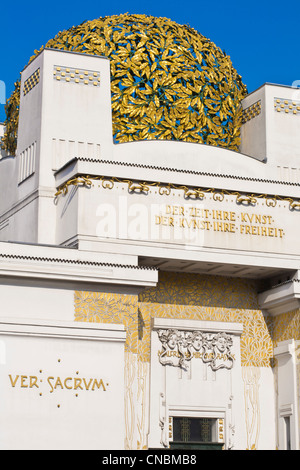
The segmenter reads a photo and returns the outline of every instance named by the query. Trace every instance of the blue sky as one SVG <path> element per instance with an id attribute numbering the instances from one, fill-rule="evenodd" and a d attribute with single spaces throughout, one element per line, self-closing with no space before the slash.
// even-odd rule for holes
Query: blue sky
<path id="1" fill-rule="evenodd" d="M 210 1 L 195 0 L 183 1 L 175 0 L 171 1 L 157 0 L 146 2 L 139 0 L 115 1 L 110 4 L 108 0 L 80 1 L 60 1 L 54 0 L 46 3 L 34 0 L 27 2 L 16 0 L 12 3 L 7 0 L 0 5 L 0 55 L 1 59 L 0 72 L 0 102 L 1 100 L 1 82 L 5 83 L 7 98 L 14 88 L 14 83 L 19 77 L 19 73 L 28 62 L 34 51 L 43 45 L 60 31 L 87 20 L 91 20 L 101 16 L 125 13 L 150 15 L 167 17 L 180 24 L 188 24 L 211 40 L 231 57 L 234 66 L 242 77 L 250 92 L 267 82 L 291 86 L 293 82 L 300 79 L 299 28 L 300 5 L 299 0 L 289 0 L 289 2 L 266 2 L 254 0 L 250 2 Z M 0 103 L 0 123 L 5 120 L 4 105 Z"/>

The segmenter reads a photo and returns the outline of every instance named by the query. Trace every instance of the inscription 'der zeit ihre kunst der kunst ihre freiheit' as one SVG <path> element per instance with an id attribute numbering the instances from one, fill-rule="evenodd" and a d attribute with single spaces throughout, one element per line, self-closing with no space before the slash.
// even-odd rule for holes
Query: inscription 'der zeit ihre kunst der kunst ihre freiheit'
<path id="1" fill-rule="evenodd" d="M 285 234 L 283 229 L 276 226 L 274 218 L 269 214 L 261 213 L 261 214 L 248 211 L 240 211 L 242 212 L 208 209 L 194 205 L 187 204 L 185 205 L 165 205 L 164 210 L 155 216 L 155 224 L 157 225 L 181 229 L 190 229 L 214 232 L 229 233 L 254 236 L 266 237 L 270 237 L 282 239 Z"/>

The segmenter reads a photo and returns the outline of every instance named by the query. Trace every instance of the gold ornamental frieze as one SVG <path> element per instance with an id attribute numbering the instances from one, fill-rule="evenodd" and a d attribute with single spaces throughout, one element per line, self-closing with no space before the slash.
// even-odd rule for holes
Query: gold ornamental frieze
<path id="1" fill-rule="evenodd" d="M 205 200 L 208 196 L 212 196 L 213 200 L 221 202 L 228 196 L 234 197 L 237 205 L 255 207 L 259 200 L 264 200 L 267 207 L 276 207 L 279 202 L 283 202 L 288 203 L 287 208 L 291 211 L 300 211 L 300 199 L 292 197 L 270 194 L 250 193 L 218 188 L 206 188 L 169 183 L 142 181 L 132 180 L 123 178 L 100 176 L 79 175 L 70 179 L 58 188 L 55 194 L 56 198 L 61 195 L 66 195 L 72 186 L 80 186 L 89 188 L 97 185 L 105 189 L 113 189 L 116 183 L 120 183 L 127 184 L 129 194 L 149 194 L 151 189 L 156 188 L 159 195 L 167 196 L 171 195 L 172 190 L 177 190 L 182 191 L 183 199 L 190 200 L 195 199 L 201 201 Z"/>

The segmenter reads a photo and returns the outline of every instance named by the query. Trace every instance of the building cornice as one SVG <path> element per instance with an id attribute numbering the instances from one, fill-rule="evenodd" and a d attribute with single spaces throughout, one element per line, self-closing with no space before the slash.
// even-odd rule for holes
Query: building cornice
<path id="1" fill-rule="evenodd" d="M 284 181 L 271 179 L 262 178 L 258 178 L 247 176 L 211 172 L 176 168 L 177 167 L 168 167 L 138 163 L 130 162 L 113 161 L 107 160 L 89 158 L 81 157 L 74 157 L 55 172 L 54 174 L 58 175 L 64 170 L 75 162 L 82 162 L 116 166 L 134 168 L 156 170 L 161 171 L 165 171 L 190 175 L 203 176 L 207 176 L 217 178 L 231 179 L 243 181 L 266 183 L 277 184 L 298 187 L 300 188 L 300 184 L 295 182 Z"/>
<path id="2" fill-rule="evenodd" d="M 259 294 L 259 303 L 261 308 L 269 313 L 274 316 L 282 314 L 287 313 L 300 308 L 300 283 L 298 279 L 292 279 L 281 283 L 274 286 L 270 289 L 266 291 Z"/>
<path id="3" fill-rule="evenodd" d="M 131 286 L 131 288 L 139 290 L 145 287 L 151 287 L 156 285 L 158 278 L 158 270 L 150 266 L 140 266 L 137 264 L 132 264 L 132 260 L 137 260 L 135 256 L 121 257 L 124 263 L 116 262 L 121 256 L 101 252 L 93 253 L 62 247 L 60 248 L 52 246 L 11 243 L 0 242 L 0 277 L 4 280 L 11 277 L 20 279 L 70 283 L 77 288 L 79 285 L 83 289 L 85 285 L 96 288 L 100 285 L 108 285 Z M 125 263 L 128 258 L 128 264 Z"/>
<path id="4" fill-rule="evenodd" d="M 146 266 L 130 265 L 116 263 L 100 262 L 95 262 L 88 260 L 78 260 L 63 258 L 44 257 L 34 256 L 29 256 L 13 254 L 5 254 L 0 252 L 0 259 L 22 260 L 27 261 L 34 261 L 46 263 L 58 263 L 89 266 L 101 267 L 120 268 L 125 269 L 158 271 L 157 269 L 150 266 Z"/>

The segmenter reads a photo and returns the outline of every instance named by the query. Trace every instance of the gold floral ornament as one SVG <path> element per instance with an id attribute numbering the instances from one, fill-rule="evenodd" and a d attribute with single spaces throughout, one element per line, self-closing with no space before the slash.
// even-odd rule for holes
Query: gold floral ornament
<path id="1" fill-rule="evenodd" d="M 242 117 L 241 99 L 246 96 L 247 90 L 231 61 L 214 43 L 189 26 L 182 26 L 168 19 L 142 15 L 121 14 L 88 21 L 59 33 L 45 45 L 49 48 L 106 56 L 110 59 L 113 130 L 114 143 L 118 143 L 141 140 L 173 140 L 207 144 L 237 150 L 240 143 L 240 129 Z M 4 147 L 11 150 L 17 132 L 16 109 L 10 107 L 7 111 L 6 125 L 8 130 L 3 139 Z M 13 100 L 18 101 L 19 84 L 13 94 Z"/>

